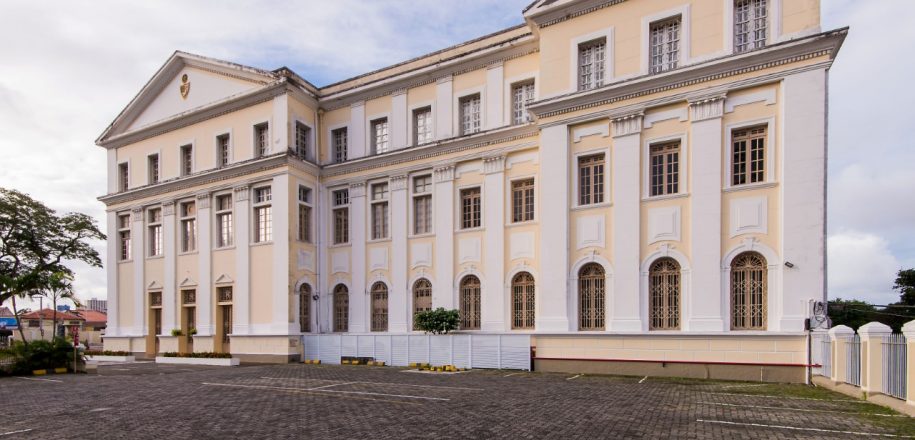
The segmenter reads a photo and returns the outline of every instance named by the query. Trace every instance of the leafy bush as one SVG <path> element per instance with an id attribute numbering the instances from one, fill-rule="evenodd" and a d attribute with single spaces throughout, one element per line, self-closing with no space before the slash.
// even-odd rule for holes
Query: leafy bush
<path id="1" fill-rule="evenodd" d="M 187 353 L 167 352 L 162 354 L 165 357 L 193 358 L 230 358 L 233 356 L 229 353 L 202 352 Z"/>
<path id="2" fill-rule="evenodd" d="M 436 309 L 417 313 L 414 320 L 414 328 L 428 333 L 437 334 L 445 334 L 458 329 L 459 319 L 459 314 L 458 310 L 447 310 L 441 307 Z"/>
<path id="3" fill-rule="evenodd" d="M 54 338 L 53 342 L 41 340 L 33 341 L 27 345 L 21 342 L 16 342 L 11 348 L 12 355 L 17 357 L 12 369 L 14 374 L 30 374 L 35 370 L 67 367 L 73 359 L 73 345 L 63 338 Z"/>
<path id="4" fill-rule="evenodd" d="M 83 353 L 88 356 L 130 356 L 133 354 L 127 351 L 103 350 L 87 350 Z"/>
<path id="5" fill-rule="evenodd" d="M 175 337 L 184 335 L 181 329 L 179 329 L 175 328 L 177 329 L 172 329 L 170 333 L 171 333 L 171 336 Z"/>

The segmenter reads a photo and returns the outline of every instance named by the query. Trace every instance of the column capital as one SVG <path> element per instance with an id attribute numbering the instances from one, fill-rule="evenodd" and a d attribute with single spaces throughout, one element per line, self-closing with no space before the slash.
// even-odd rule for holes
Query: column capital
<path id="1" fill-rule="evenodd" d="M 436 79 L 436 84 L 440 84 L 452 82 L 453 78 L 453 76 L 452 75 L 448 75 Z"/>
<path id="2" fill-rule="evenodd" d="M 908 322 L 902 326 L 901 330 L 907 339 L 915 338 L 915 320 Z"/>
<path id="3" fill-rule="evenodd" d="M 405 88 L 395 89 L 391 94 L 392 96 L 396 96 L 403 95 L 407 93 L 407 89 Z"/>
<path id="4" fill-rule="evenodd" d="M 163 214 L 165 216 L 171 216 L 175 215 L 175 202 L 173 201 L 165 201 L 167 202 L 162 202 Z"/>
<path id="5" fill-rule="evenodd" d="M 878 336 L 882 336 L 892 334 L 892 329 L 888 326 L 882 323 L 878 322 L 871 322 L 862 326 L 858 329 L 858 333 L 862 338 L 866 338 Z"/>
<path id="6" fill-rule="evenodd" d="M 355 183 L 350 183 L 349 188 L 349 195 L 350 199 L 360 197 L 365 197 L 365 186 L 366 186 L 365 182 L 353 182 Z"/>
<path id="7" fill-rule="evenodd" d="M 249 200 L 249 195 L 250 191 L 249 190 L 250 188 L 246 185 L 244 186 L 239 186 L 234 188 L 235 197 L 236 201 L 245 201 Z"/>
<path id="8" fill-rule="evenodd" d="M 131 212 L 136 215 L 142 214 L 142 213 L 144 210 L 145 209 L 141 206 L 137 206 L 139 207 L 133 207 L 131 208 Z M 135 218 L 134 221 L 142 220 L 140 219 Z"/>
<path id="9" fill-rule="evenodd" d="M 505 155 L 500 155 L 496 156 L 487 157 L 483 158 L 483 163 L 484 167 L 483 174 L 489 174 L 503 172 L 505 168 Z"/>
<path id="10" fill-rule="evenodd" d="M 446 182 L 454 180 L 455 176 L 455 165 L 444 165 L 434 169 L 435 182 Z"/>
<path id="11" fill-rule="evenodd" d="M 392 191 L 405 190 L 407 186 L 408 176 L 404 174 L 405 175 L 396 175 L 390 177 L 390 186 Z"/>
<path id="12" fill-rule="evenodd" d="M 695 98 L 689 100 L 690 110 L 690 118 L 692 122 L 697 122 L 710 119 L 714 119 L 723 117 L 724 111 L 724 106 L 726 95 L 721 94 L 709 95 Z"/>
<path id="13" fill-rule="evenodd" d="M 847 326 L 843 325 L 839 325 L 832 328 L 828 332 L 830 336 L 834 339 L 838 337 L 845 336 L 849 336 L 855 334 L 854 330 Z"/>
<path id="14" fill-rule="evenodd" d="M 614 138 L 626 136 L 641 133 L 643 126 L 643 112 L 639 111 L 639 112 L 622 115 L 611 118 L 612 134 Z"/>
<path id="15" fill-rule="evenodd" d="M 197 206 L 198 209 L 210 209 L 210 194 L 207 193 L 203 194 L 196 194 Z"/>

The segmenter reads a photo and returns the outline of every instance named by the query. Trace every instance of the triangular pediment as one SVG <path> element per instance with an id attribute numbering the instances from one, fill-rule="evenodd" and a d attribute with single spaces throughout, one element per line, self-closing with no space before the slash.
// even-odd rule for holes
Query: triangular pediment
<path id="1" fill-rule="evenodd" d="M 113 136 L 138 130 L 195 110 L 204 108 L 246 93 L 262 88 L 280 78 L 276 73 L 228 62 L 180 52 L 176 52 L 157 72 L 100 137 L 99 143 Z"/>
<path id="2" fill-rule="evenodd" d="M 179 285 L 179 287 L 195 287 L 198 285 L 195 281 L 188 277 L 183 280 Z"/>
<path id="3" fill-rule="evenodd" d="M 157 281 L 153 281 L 147 286 L 147 290 L 161 290 L 162 288 L 162 284 Z"/>
<path id="4" fill-rule="evenodd" d="M 229 284 L 235 282 L 232 278 L 225 274 L 223 274 L 218 277 L 217 278 L 214 283 L 217 284 Z"/>

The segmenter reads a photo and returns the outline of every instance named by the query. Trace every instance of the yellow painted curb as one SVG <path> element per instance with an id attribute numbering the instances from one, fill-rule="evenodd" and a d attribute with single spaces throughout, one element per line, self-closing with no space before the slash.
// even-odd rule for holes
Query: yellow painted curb
<path id="1" fill-rule="evenodd" d="M 54 371 L 57 374 L 63 374 L 67 373 L 67 368 L 55 368 Z"/>
<path id="2" fill-rule="evenodd" d="M 47 374 L 47 370 L 42 369 L 40 370 L 33 370 L 33 375 L 40 376 L 45 375 Z"/>

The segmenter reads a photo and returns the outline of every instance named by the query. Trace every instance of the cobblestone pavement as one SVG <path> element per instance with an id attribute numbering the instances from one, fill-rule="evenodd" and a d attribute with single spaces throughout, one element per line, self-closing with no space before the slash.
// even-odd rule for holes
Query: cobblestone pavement
<path id="1" fill-rule="evenodd" d="M 590 376 L 489 371 L 476 371 L 449 375 L 409 372 L 385 367 L 286 365 L 223 367 L 166 366 L 149 363 L 102 365 L 97 375 L 64 375 L 27 378 L 0 378 L 0 439 L 166 439 L 295 438 L 374 439 L 417 438 L 518 439 L 687 438 L 692 439 L 823 438 L 857 438 L 864 434 L 911 435 L 911 419 L 835 394 L 810 387 L 646 378 Z"/>

